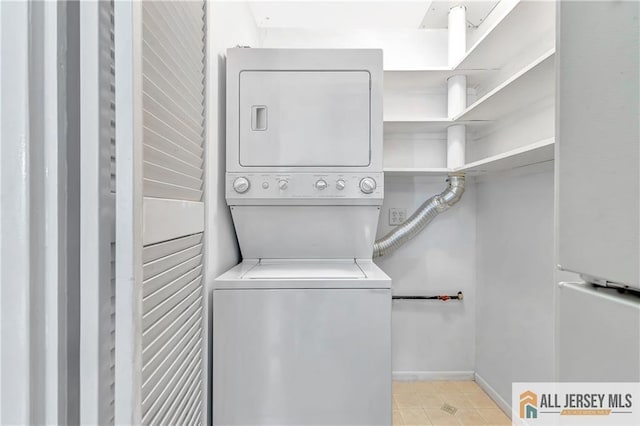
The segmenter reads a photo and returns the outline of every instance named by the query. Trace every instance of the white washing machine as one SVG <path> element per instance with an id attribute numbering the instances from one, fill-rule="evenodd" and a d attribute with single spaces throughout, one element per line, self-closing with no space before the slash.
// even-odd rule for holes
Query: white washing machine
<path id="1" fill-rule="evenodd" d="M 390 290 L 388 277 L 371 262 L 341 261 L 278 261 L 245 261 L 220 277 L 214 299 L 214 321 L 213 333 L 216 344 L 213 368 L 213 389 L 221 394 L 214 400 L 214 419 L 216 424 L 339 425 L 362 425 L 391 424 Z"/>
<path id="2" fill-rule="evenodd" d="M 213 424 L 219 425 L 391 425 L 391 280 L 371 260 L 384 184 L 382 169 L 382 54 L 380 50 L 229 49 L 227 56 L 227 163 L 226 192 L 244 261 L 215 280 L 213 303 Z"/>

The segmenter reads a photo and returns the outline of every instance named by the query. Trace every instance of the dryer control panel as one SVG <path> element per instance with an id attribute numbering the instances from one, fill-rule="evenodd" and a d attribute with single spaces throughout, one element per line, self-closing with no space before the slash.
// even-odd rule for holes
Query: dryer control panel
<path id="1" fill-rule="evenodd" d="M 319 173 L 226 173 L 226 197 L 229 205 L 248 204 L 245 200 L 252 200 L 251 204 L 256 204 L 256 200 L 268 200 L 271 205 L 276 199 L 285 200 L 323 200 L 325 205 L 328 199 L 335 199 L 338 204 L 350 203 L 361 204 L 356 200 L 376 200 L 377 205 L 383 197 L 384 179 L 383 173 Z M 283 204 L 291 204 L 289 201 Z"/>

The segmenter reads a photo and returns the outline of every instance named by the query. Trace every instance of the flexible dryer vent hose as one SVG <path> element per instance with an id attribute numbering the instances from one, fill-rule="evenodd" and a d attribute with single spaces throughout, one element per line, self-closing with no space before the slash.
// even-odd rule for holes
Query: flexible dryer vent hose
<path id="1" fill-rule="evenodd" d="M 387 254 L 396 249 L 411 239 L 419 233 L 437 216 L 448 209 L 459 201 L 464 191 L 464 187 L 465 179 L 464 175 L 450 175 L 447 180 L 449 186 L 443 192 L 430 198 L 425 202 L 404 222 L 392 231 L 375 242 L 373 256 L 378 257 Z"/>

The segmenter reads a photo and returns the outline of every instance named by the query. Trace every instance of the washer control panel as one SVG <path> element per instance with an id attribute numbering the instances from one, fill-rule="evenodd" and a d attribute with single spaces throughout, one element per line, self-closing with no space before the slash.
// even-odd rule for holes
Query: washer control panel
<path id="1" fill-rule="evenodd" d="M 303 198 L 307 199 L 324 198 L 381 198 L 383 194 L 383 173 L 368 173 L 364 174 L 352 173 L 227 173 L 226 180 L 226 198 L 259 199 L 296 199 Z"/>

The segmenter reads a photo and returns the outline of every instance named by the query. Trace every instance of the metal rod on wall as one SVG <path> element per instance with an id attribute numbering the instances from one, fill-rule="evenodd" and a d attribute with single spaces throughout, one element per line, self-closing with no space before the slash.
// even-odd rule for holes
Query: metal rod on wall
<path id="1" fill-rule="evenodd" d="M 397 295 L 391 296 L 395 300 L 439 300 L 443 301 L 454 300 L 463 300 L 464 297 L 462 292 L 460 291 L 455 295 L 448 295 L 426 296 L 405 296 Z"/>

